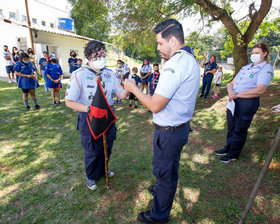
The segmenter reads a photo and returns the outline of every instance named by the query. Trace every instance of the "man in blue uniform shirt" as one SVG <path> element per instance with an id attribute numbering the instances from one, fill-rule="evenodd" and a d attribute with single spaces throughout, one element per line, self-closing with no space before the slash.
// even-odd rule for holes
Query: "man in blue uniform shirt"
<path id="1" fill-rule="evenodd" d="M 106 57 L 105 44 L 94 40 L 87 43 L 84 51 L 85 57 L 89 60 L 88 64 L 73 72 L 72 75 L 71 80 L 68 85 L 65 98 L 66 100 L 66 106 L 79 112 L 77 128 L 80 132 L 81 142 L 85 152 L 85 165 L 87 185 L 90 190 L 96 190 L 97 188 L 96 182 L 105 175 L 104 155 L 103 144 L 103 137 L 101 137 L 96 140 L 92 136 L 86 120 L 87 113 L 97 90 L 97 76 L 101 76 L 102 81 L 105 85 L 106 89 L 105 93 L 108 103 L 113 110 L 113 93 L 120 99 L 125 99 L 129 93 L 120 86 L 118 80 L 112 70 L 105 68 L 106 62 Z M 109 160 L 115 137 L 116 139 L 116 127 L 114 122 L 105 134 L 107 134 L 108 154 L 108 158 Z M 109 177 L 115 176 L 113 172 L 109 170 Z"/>
<path id="2" fill-rule="evenodd" d="M 149 110 L 153 112 L 153 121 L 155 125 L 155 130 L 153 144 L 154 155 L 153 158 L 153 172 L 156 178 L 156 185 L 154 188 L 154 199 L 152 209 L 148 211 L 139 213 L 138 220 L 143 223 L 168 223 L 171 210 L 178 182 L 178 173 L 181 150 L 188 140 L 188 136 L 190 129 L 189 121 L 191 118 L 195 107 L 196 97 L 199 89 L 200 81 L 200 69 L 193 52 L 192 48 L 184 45 L 184 36 L 182 26 L 179 22 L 173 19 L 169 19 L 156 26 L 154 30 L 157 35 L 158 50 L 162 58 L 167 60 L 163 67 L 156 90 L 153 96 L 146 95 L 137 88 L 133 80 L 125 80 L 125 89 L 133 93 Z"/>

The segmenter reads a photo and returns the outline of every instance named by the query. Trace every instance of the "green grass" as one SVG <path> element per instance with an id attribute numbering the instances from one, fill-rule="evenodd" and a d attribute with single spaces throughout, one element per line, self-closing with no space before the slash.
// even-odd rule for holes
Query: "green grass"
<path id="1" fill-rule="evenodd" d="M 139 110 L 126 109 L 127 100 L 121 105 L 116 105 L 117 125 L 118 130 L 109 167 L 116 172 L 116 176 L 110 180 L 110 188 L 106 189 L 106 182 L 104 178 L 98 183 L 98 190 L 94 192 L 87 189 L 85 179 L 83 153 L 78 132 L 76 128 L 76 121 L 77 113 L 67 108 L 63 105 L 52 105 L 50 94 L 44 92 L 43 86 L 36 90 L 38 101 L 43 108 L 38 111 L 33 110 L 26 112 L 21 98 L 22 94 L 15 84 L 0 82 L 0 223 L 127 223 L 136 223 L 136 217 L 139 212 L 151 208 L 152 196 L 148 193 L 147 188 L 150 184 L 155 182 L 152 172 L 152 148 L 153 128 L 151 115 L 141 104 Z M 246 144 L 239 160 L 226 165 L 220 162 L 212 152 L 224 146 L 226 135 L 225 99 L 226 91 L 224 81 L 219 99 L 198 99 L 195 112 L 191 124 L 194 131 L 190 133 L 188 144 L 183 148 L 180 165 L 180 177 L 171 215 L 170 223 L 222 223 L 226 224 L 237 223 L 241 216 L 279 125 L 280 115 L 271 113 L 269 108 L 280 103 L 279 92 L 279 77 L 277 76 L 262 100 L 261 106 L 251 126 Z M 279 169 L 273 169 L 268 172 L 262 185 L 252 210 L 249 214 L 246 223 L 280 223 L 280 198 Z M 280 162 L 280 150 L 279 149 L 272 160 L 276 163 Z M 60 93 L 63 99 L 65 87 Z M 226 75 L 228 80 L 231 75 Z"/>

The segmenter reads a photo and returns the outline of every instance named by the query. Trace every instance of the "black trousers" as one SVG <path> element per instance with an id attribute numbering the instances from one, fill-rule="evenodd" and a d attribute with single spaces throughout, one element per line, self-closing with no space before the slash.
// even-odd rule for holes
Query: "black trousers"
<path id="1" fill-rule="evenodd" d="M 102 136 L 96 140 L 93 137 L 90 132 L 88 125 L 86 121 L 86 117 L 87 113 L 83 113 L 79 112 L 78 119 L 77 129 L 79 130 L 81 139 L 81 143 L 84 149 L 85 163 L 85 167 L 86 175 L 88 179 L 98 181 L 101 177 L 105 176 L 105 160 L 103 142 L 103 136 Z M 108 155 L 108 160 L 110 157 L 114 141 L 116 138 L 116 127 L 114 122 L 107 132 Z"/>
<path id="2" fill-rule="evenodd" d="M 154 154 L 153 159 L 153 173 L 156 178 L 156 184 L 154 192 L 154 196 L 153 205 L 151 212 L 152 216 L 157 219 L 168 219 L 172 206 L 177 187 L 178 180 L 178 176 L 179 164 L 181 153 L 183 146 L 187 143 L 190 130 L 189 122 L 187 125 L 177 130 L 165 131 L 161 131 L 156 129 L 154 134 L 153 145 Z"/>
<path id="3" fill-rule="evenodd" d="M 203 77 L 203 82 L 201 94 L 206 96 L 209 94 L 211 88 L 213 77 L 214 77 L 212 73 L 208 73 L 208 74 L 205 75 L 205 73 Z M 206 88 L 206 92 L 205 91 L 205 87 Z M 204 94 L 204 93 L 204 92 L 206 93 Z"/>
<path id="4" fill-rule="evenodd" d="M 227 156 L 231 158 L 238 158 L 244 145 L 246 141 L 248 129 L 249 128 L 252 121 L 254 115 L 257 111 L 259 107 L 259 101 L 260 103 L 259 97 L 255 97 L 257 98 L 239 98 L 235 100 L 235 112 L 233 117 L 232 114 L 230 110 L 227 110 L 227 123 L 228 127 L 227 138 L 227 143 L 225 147 L 225 148 L 227 152 Z"/>

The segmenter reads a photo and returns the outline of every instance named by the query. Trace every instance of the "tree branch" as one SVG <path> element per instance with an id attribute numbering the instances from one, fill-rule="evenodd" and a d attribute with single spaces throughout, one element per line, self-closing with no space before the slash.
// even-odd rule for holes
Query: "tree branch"
<path id="1" fill-rule="evenodd" d="M 226 10 L 219 7 L 214 4 L 208 0 L 194 0 L 194 2 L 204 9 L 205 12 L 212 16 L 213 20 L 221 20 L 229 32 L 234 42 L 236 42 L 238 37 L 238 33 L 240 36 L 241 32 L 235 23 L 233 19 L 229 13 Z"/>
<path id="2" fill-rule="evenodd" d="M 247 43 L 249 43 L 251 40 L 253 36 L 261 24 L 263 20 L 268 13 L 271 7 L 272 1 L 273 0 L 262 0 L 261 3 L 261 5 L 259 11 L 255 13 L 254 14 L 250 23 L 247 30 L 246 31 L 244 35 L 244 38 Z"/>

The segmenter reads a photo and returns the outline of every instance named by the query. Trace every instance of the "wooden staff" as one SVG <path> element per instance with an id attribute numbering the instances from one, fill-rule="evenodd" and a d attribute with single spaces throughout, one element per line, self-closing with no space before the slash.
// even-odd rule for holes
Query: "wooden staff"
<path id="1" fill-rule="evenodd" d="M 264 165 L 260 173 L 256 183 L 253 189 L 247 204 L 243 214 L 239 222 L 239 224 L 243 224 L 246 218 L 248 213 L 250 210 L 256 196 L 260 186 L 264 178 L 264 176 L 267 170 L 268 169 L 274 154 L 276 150 L 276 148 L 280 140 L 280 126 L 279 128 L 275 138 L 273 146 L 270 149 Z"/>
<path id="2" fill-rule="evenodd" d="M 109 188 L 109 180 L 108 165 L 108 155 L 107 140 L 107 136 L 105 132 L 103 135 L 103 142 L 104 150 L 105 162 L 105 166 L 106 180 L 107 188 Z"/>

